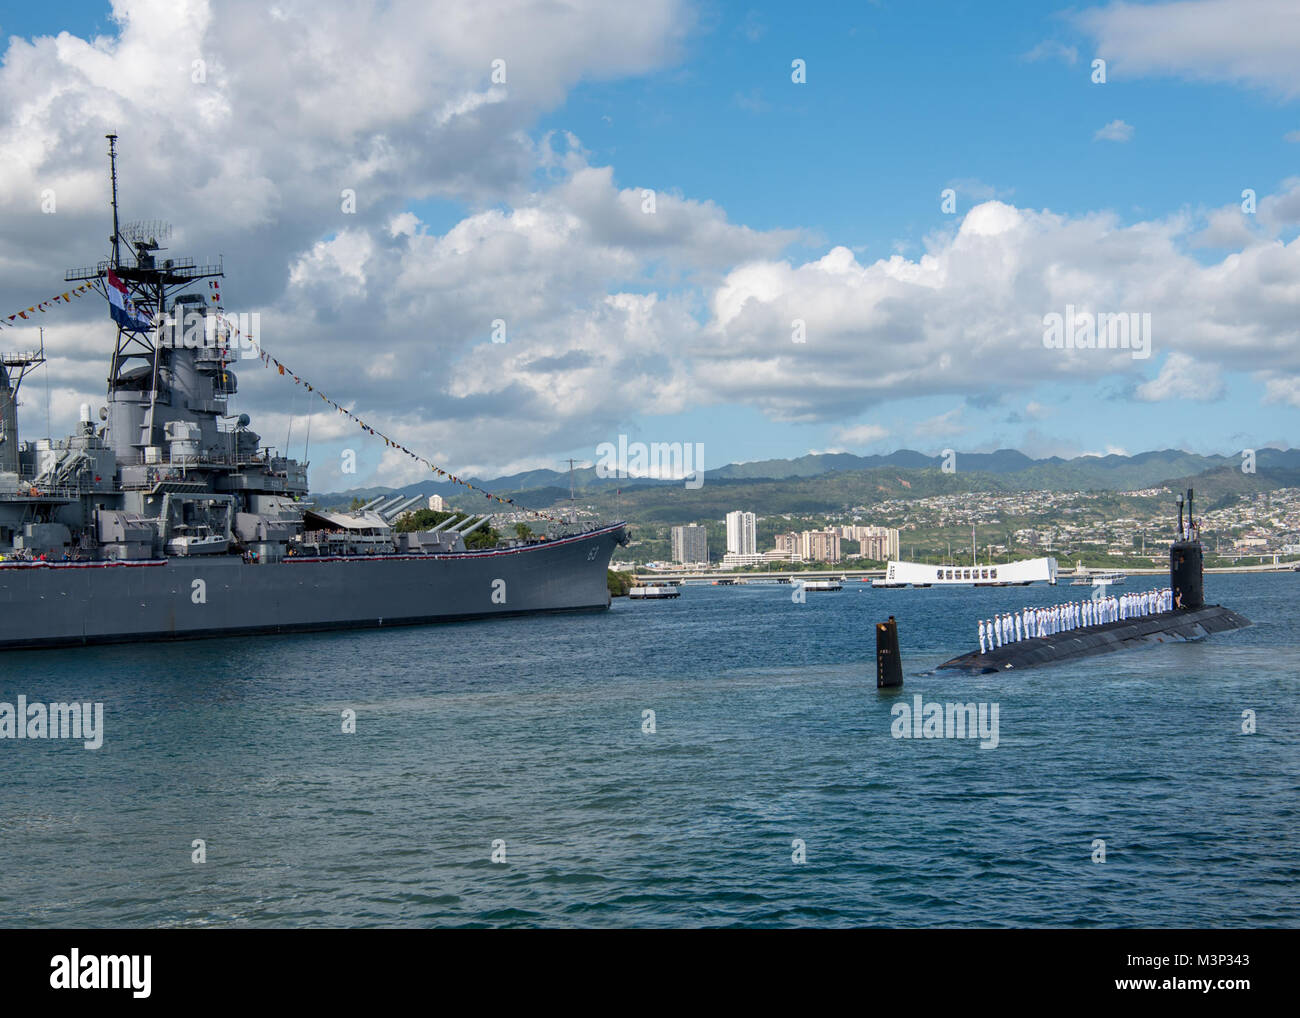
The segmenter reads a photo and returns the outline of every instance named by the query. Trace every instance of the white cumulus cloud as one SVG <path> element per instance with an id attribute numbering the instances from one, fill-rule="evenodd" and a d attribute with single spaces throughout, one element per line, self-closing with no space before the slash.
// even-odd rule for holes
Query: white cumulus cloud
<path id="1" fill-rule="evenodd" d="M 1193 357 L 1175 351 L 1167 356 L 1155 378 L 1138 386 L 1135 394 L 1143 401 L 1156 402 L 1174 399 L 1207 402 L 1220 398 L 1225 390 L 1216 367 L 1198 363 Z"/>
<path id="2" fill-rule="evenodd" d="M 1134 134 L 1133 126 L 1120 119 L 1116 119 L 1109 122 L 1095 132 L 1094 140 L 1110 141 L 1123 143 L 1131 140 Z"/>

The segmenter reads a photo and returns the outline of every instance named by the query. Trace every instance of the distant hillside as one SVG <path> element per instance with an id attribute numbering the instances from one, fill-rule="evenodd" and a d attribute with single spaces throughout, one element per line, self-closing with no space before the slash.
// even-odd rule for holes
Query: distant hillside
<path id="1" fill-rule="evenodd" d="M 573 484 L 582 501 L 614 499 L 618 489 L 625 504 L 661 503 L 662 513 L 688 502 L 692 508 L 735 507 L 743 498 L 763 503 L 747 505 L 757 512 L 820 512 L 892 498 L 986 490 L 1125 491 L 1165 485 L 1203 489 L 1207 498 L 1294 485 L 1300 482 L 1300 450 L 1261 449 L 1257 453 L 1255 474 L 1242 474 L 1240 455 L 1204 456 L 1172 449 L 1120 456 L 1033 459 L 1013 449 L 987 453 L 956 453 L 956 473 L 943 474 L 941 458 L 903 449 L 885 456 L 825 454 L 731 465 L 707 470 L 700 489 L 686 489 L 681 480 L 599 478 L 591 467 L 573 471 Z M 568 472 L 537 470 L 491 479 L 468 478 L 472 483 L 536 507 L 569 497 Z M 441 494 L 452 504 L 470 509 L 484 499 L 451 482 L 427 481 L 399 488 L 373 487 L 313 495 L 322 505 L 342 505 L 383 495 Z"/>

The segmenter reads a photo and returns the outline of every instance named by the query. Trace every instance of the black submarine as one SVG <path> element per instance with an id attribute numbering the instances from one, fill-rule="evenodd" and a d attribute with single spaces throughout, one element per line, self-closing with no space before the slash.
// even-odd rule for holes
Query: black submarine
<path id="1" fill-rule="evenodd" d="M 981 652 L 970 652 L 943 663 L 939 668 L 976 674 L 1049 665 L 1098 654 L 1167 642 L 1198 640 L 1213 634 L 1249 627 L 1252 621 L 1225 607 L 1204 604 L 1203 550 L 1192 514 L 1193 490 L 1188 488 L 1186 499 L 1186 525 L 1183 517 L 1184 501 L 1180 494 L 1178 538 L 1170 546 L 1170 585 L 1173 609 L 1134 618 L 1080 627 L 1046 636 L 1023 639 Z"/>

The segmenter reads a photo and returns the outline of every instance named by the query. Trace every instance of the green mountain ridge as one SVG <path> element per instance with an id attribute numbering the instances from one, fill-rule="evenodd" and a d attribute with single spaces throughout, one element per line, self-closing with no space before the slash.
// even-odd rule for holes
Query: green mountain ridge
<path id="1" fill-rule="evenodd" d="M 1122 456 L 1032 459 L 1012 449 L 986 454 L 955 454 L 955 472 L 942 471 L 942 457 L 928 457 L 908 449 L 875 458 L 830 453 L 728 466 L 705 472 L 703 486 L 691 490 L 680 480 L 597 478 L 593 468 L 573 471 L 573 485 L 579 501 L 585 504 L 640 506 L 660 519 L 689 508 L 695 512 L 686 519 L 701 518 L 725 505 L 727 512 L 744 502 L 747 509 L 762 513 L 830 512 L 886 499 L 985 491 L 1130 491 L 1162 486 L 1199 489 L 1207 499 L 1300 484 L 1300 450 L 1258 449 L 1255 473 L 1242 473 L 1242 456 L 1206 456 L 1172 449 Z M 568 500 L 570 475 L 560 471 L 538 470 L 489 480 L 470 479 L 474 484 L 533 508 Z M 397 488 L 377 486 L 312 496 L 322 505 L 341 505 L 385 495 L 441 494 L 450 505 L 472 510 L 487 500 L 457 484 L 430 481 Z"/>

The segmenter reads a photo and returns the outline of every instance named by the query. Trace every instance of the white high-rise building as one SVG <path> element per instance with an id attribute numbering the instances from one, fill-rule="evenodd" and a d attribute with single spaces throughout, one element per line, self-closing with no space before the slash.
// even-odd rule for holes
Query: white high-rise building
<path id="1" fill-rule="evenodd" d="M 428 509 L 434 511 L 443 511 L 445 504 L 442 495 L 433 495 L 428 497 Z"/>
<path id="2" fill-rule="evenodd" d="M 756 516 L 753 512 L 735 511 L 726 514 L 727 552 L 738 555 L 753 555 L 757 553 L 756 542 Z"/>

